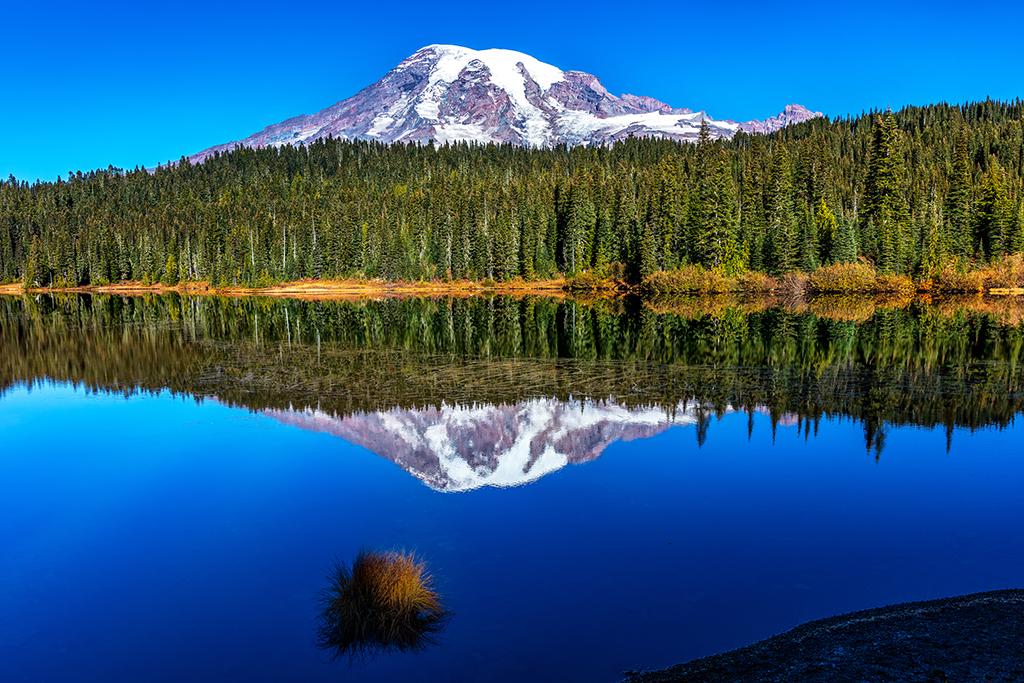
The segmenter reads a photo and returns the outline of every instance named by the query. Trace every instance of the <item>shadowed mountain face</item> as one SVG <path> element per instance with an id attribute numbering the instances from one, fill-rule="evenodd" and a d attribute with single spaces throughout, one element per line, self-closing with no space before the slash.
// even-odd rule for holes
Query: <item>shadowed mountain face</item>
<path id="1" fill-rule="evenodd" d="M 379 80 L 353 96 L 314 114 L 298 116 L 268 127 L 244 139 L 211 148 L 190 157 L 199 162 L 214 153 L 238 146 L 261 147 L 304 143 L 326 138 L 373 140 L 384 142 L 448 142 L 506 143 L 535 147 L 606 144 L 630 137 L 656 137 L 696 141 L 702 121 L 707 121 L 712 138 L 729 138 L 739 131 L 766 133 L 822 115 L 799 105 L 789 104 L 782 113 L 764 120 L 741 123 L 711 118 L 704 113 L 671 106 L 648 96 L 611 95 L 594 75 L 578 71 L 565 71 L 517 51 L 496 49 L 476 50 L 450 45 L 431 45 L 418 50 Z"/>
<path id="2" fill-rule="evenodd" d="M 292 426 L 328 433 L 364 447 L 391 460 L 433 488 L 442 491 L 465 491 L 487 486 L 504 487 L 526 484 L 570 464 L 578 464 L 597 458 L 612 442 L 653 436 L 675 425 L 696 423 L 695 410 L 681 405 L 669 413 L 664 407 L 628 408 L 612 401 L 564 400 L 538 398 L 509 405 L 446 406 L 421 409 L 400 409 L 335 417 L 317 410 L 266 410 L 265 414 Z"/>

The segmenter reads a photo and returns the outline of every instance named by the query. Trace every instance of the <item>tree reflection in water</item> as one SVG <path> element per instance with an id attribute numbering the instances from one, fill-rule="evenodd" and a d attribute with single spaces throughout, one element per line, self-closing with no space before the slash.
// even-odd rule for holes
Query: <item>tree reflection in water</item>
<path id="1" fill-rule="evenodd" d="M 134 297 L 60 295 L 0 298 L 0 396 L 10 386 L 45 381 L 71 382 L 92 390 L 125 393 L 167 390 L 259 411 L 306 410 L 337 417 L 428 407 L 519 404 L 536 399 L 611 401 L 628 409 L 662 408 L 670 416 L 681 406 L 699 406 L 702 419 L 732 410 L 769 413 L 773 424 L 794 421 L 808 434 L 822 418 L 845 416 L 863 425 L 866 448 L 880 454 L 889 426 L 944 427 L 950 439 L 955 428 L 1006 427 L 1024 408 L 1024 298 L 880 299 L 822 297 L 793 301 L 724 297 L 591 301 L 537 298 L 490 297 L 319 302 L 238 298 L 160 296 Z M 707 419 L 696 430 L 699 444 L 707 436 Z"/>

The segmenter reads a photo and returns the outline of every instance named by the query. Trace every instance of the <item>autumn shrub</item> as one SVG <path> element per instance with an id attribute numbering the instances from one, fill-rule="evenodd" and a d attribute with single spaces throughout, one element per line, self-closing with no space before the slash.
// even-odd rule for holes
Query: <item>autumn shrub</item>
<path id="1" fill-rule="evenodd" d="M 643 287 L 650 292 L 657 294 L 686 293 L 724 293 L 738 290 L 739 286 L 737 282 L 714 270 L 710 270 L 698 265 L 685 265 L 677 269 L 668 271 L 657 271 L 644 278 Z"/>
<path id="2" fill-rule="evenodd" d="M 984 285 L 988 288 L 1019 288 L 1024 287 L 1024 255 L 1017 253 L 1002 258 L 992 262 L 984 271 Z"/>
<path id="3" fill-rule="evenodd" d="M 901 275 L 879 274 L 875 279 L 873 291 L 880 294 L 885 294 L 907 296 L 915 294 L 918 289 L 914 282 L 909 276 Z"/>
<path id="4" fill-rule="evenodd" d="M 982 272 L 969 270 L 950 266 L 943 269 L 932 278 L 930 290 L 939 293 L 976 293 L 985 291 L 985 277 Z"/>
<path id="5" fill-rule="evenodd" d="M 819 293 L 830 293 L 843 294 L 871 292 L 875 290 L 877 274 L 873 267 L 863 261 L 852 263 L 839 263 L 821 267 L 809 275 L 809 287 L 812 292 Z"/>
<path id="6" fill-rule="evenodd" d="M 333 651 L 336 656 L 360 654 L 373 649 L 411 650 L 429 644 L 431 636 L 440 630 L 447 616 L 423 563 L 411 554 L 402 552 L 361 552 L 350 567 L 338 564 L 332 575 L 331 583 L 324 596 L 318 638 L 319 647 Z"/>
<path id="7" fill-rule="evenodd" d="M 750 293 L 761 293 L 772 292 L 779 288 L 779 282 L 774 278 L 764 273 L 751 271 L 747 271 L 740 275 L 736 280 L 739 290 Z"/>
<path id="8" fill-rule="evenodd" d="M 809 285 L 809 276 L 805 273 L 797 271 L 793 271 L 782 276 L 778 279 L 778 292 L 784 296 L 801 297 L 807 292 Z"/>
<path id="9" fill-rule="evenodd" d="M 566 287 L 572 291 L 594 291 L 615 289 L 618 283 L 612 278 L 606 275 L 593 271 L 587 271 L 580 273 L 566 281 Z"/>

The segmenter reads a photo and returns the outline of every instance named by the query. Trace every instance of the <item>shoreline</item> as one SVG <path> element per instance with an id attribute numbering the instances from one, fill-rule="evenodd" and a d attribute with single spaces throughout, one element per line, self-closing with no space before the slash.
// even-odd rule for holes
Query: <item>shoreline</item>
<path id="1" fill-rule="evenodd" d="M 748 680 L 767 681 L 898 680 L 911 681 L 1022 680 L 1024 665 L 1019 648 L 1024 639 L 1024 590 L 1006 589 L 927 601 L 894 604 L 807 622 L 788 631 L 741 648 L 650 672 L 627 672 L 627 683 L 709 682 Z"/>
<path id="2" fill-rule="evenodd" d="M 542 296 L 556 298 L 613 299 L 635 294 L 646 300 L 698 297 L 779 297 L 800 300 L 843 298 L 866 302 L 881 298 L 948 297 L 986 297 L 1013 299 L 1024 296 L 1024 287 L 990 287 L 974 291 L 934 291 L 927 288 L 917 288 L 900 292 L 888 290 L 814 291 L 807 287 L 791 288 L 786 287 L 716 290 L 682 289 L 675 291 L 651 291 L 641 286 L 632 286 L 613 280 L 591 281 L 582 286 L 571 278 L 553 278 L 533 281 L 517 280 L 495 282 L 466 280 L 441 281 L 395 281 L 370 279 L 328 280 L 298 280 L 279 283 L 264 287 L 230 286 L 214 287 L 206 282 L 185 282 L 174 285 L 133 281 L 72 287 L 26 287 L 21 283 L 0 284 L 0 295 L 51 294 L 99 294 L 133 296 L 175 294 L 197 296 L 288 298 L 315 301 L 427 297 L 463 298 L 483 295 Z"/>
<path id="3" fill-rule="evenodd" d="M 563 279 L 528 281 L 519 280 L 491 283 L 479 281 L 428 281 L 416 282 L 373 280 L 302 280 L 286 282 L 263 287 L 247 287 L 243 286 L 213 287 L 205 282 L 189 282 L 171 285 L 130 282 L 74 287 L 27 287 L 19 283 L 0 285 L 0 295 L 47 294 L 105 294 L 131 296 L 172 293 L 195 296 L 246 297 L 268 297 L 313 300 L 390 298 L 395 297 L 469 297 L 487 294 L 527 296 L 532 295 L 559 297 L 568 295 L 567 281 Z"/>

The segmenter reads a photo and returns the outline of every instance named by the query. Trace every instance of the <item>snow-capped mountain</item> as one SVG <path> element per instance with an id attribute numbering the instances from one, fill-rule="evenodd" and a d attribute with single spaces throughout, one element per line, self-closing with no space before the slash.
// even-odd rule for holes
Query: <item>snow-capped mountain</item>
<path id="1" fill-rule="evenodd" d="M 393 142 L 496 142 L 538 147 L 561 145 L 600 145 L 631 137 L 655 136 L 689 141 L 696 140 L 702 120 L 706 120 L 713 137 L 730 137 L 740 130 L 762 133 L 821 116 L 799 105 L 788 105 L 781 114 L 762 121 L 737 122 L 711 119 L 702 112 L 674 108 L 651 97 L 610 94 L 594 75 L 578 71 L 565 71 L 517 51 L 498 49 L 477 50 L 449 45 L 431 45 L 418 50 L 379 80 L 353 96 L 314 114 L 299 116 L 268 127 L 244 139 L 210 148 L 190 157 L 196 162 L 239 145 L 257 147 L 304 143 L 328 137 Z"/>
<path id="2" fill-rule="evenodd" d="M 576 400 L 564 401 L 548 398 L 538 398 L 511 405 L 446 406 L 413 410 L 397 408 L 381 412 L 336 416 L 315 410 L 267 410 L 265 414 L 281 422 L 304 429 L 328 433 L 364 447 L 392 461 L 434 489 L 447 492 L 466 491 L 483 487 L 509 487 L 531 482 L 570 464 L 577 464 L 597 458 L 612 442 L 651 437 L 673 426 L 696 423 L 695 407 L 680 406 L 671 414 L 662 407 L 629 408 L 611 401 Z"/>

